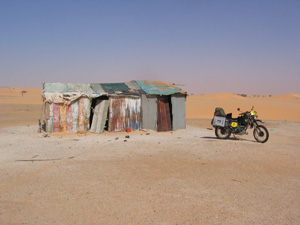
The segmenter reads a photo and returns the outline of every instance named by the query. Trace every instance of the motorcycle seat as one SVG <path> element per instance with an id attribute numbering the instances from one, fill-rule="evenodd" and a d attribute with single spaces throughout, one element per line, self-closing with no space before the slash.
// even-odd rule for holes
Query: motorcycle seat
<path id="1" fill-rule="evenodd" d="M 224 108 L 216 107 L 215 109 L 214 116 L 217 116 L 226 117 L 226 115 L 223 109 Z"/>

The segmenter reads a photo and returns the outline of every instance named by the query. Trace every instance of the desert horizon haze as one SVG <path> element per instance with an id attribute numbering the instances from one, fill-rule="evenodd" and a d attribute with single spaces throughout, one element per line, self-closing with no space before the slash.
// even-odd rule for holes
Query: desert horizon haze
<path id="1" fill-rule="evenodd" d="M 299 93 L 300 49 L 299 41 L 300 1 L 171 1 L 57 1 L 37 1 L 33 0 L 23 1 L 16 1 L 2 1 L 0 11 L 0 86 L 17 87 L 15 86 L 40 87 L 42 82 L 97 83 L 123 82 L 125 80 L 158 80 L 180 84 L 185 84 L 184 89 L 190 93 L 199 94 L 208 94 L 221 92 L 272 95 L 276 94 Z"/>

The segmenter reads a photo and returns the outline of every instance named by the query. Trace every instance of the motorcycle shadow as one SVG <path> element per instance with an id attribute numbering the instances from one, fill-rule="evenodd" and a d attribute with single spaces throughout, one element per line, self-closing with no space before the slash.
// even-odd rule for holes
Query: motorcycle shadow
<path id="1" fill-rule="evenodd" d="M 226 141 L 230 141 L 228 140 L 235 141 L 243 141 L 252 142 L 256 142 L 255 140 L 251 140 L 238 137 L 234 136 L 232 136 L 227 139 L 222 139 L 215 137 L 207 136 L 202 137 L 200 138 L 211 140 Z"/>

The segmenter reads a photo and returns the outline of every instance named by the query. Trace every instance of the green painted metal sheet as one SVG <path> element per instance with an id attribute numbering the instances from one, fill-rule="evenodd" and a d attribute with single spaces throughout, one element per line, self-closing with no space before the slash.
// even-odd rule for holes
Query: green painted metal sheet
<path id="1" fill-rule="evenodd" d="M 169 95 L 179 93 L 184 94 L 186 93 L 179 88 L 170 83 L 163 82 L 157 81 L 143 80 L 141 81 L 136 81 L 137 83 L 141 88 L 141 89 L 149 95 Z"/>

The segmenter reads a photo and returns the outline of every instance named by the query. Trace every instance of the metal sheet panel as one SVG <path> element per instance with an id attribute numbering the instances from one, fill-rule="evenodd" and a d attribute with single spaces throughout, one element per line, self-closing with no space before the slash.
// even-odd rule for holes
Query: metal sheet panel
<path id="1" fill-rule="evenodd" d="M 84 98 L 80 98 L 78 101 L 78 131 L 82 131 L 86 130 L 84 128 L 85 115 L 84 117 Z"/>
<path id="2" fill-rule="evenodd" d="M 158 117 L 157 115 L 158 121 L 157 123 L 158 131 L 171 131 L 172 129 L 171 114 L 170 109 L 170 105 L 169 98 L 166 96 L 159 96 L 158 98 L 158 102 L 157 106 L 158 110 Z"/>
<path id="3" fill-rule="evenodd" d="M 85 97 L 84 99 L 83 97 L 84 101 L 84 131 L 88 131 L 90 127 L 90 115 L 91 105 L 91 101 L 90 99 Z"/>
<path id="4" fill-rule="evenodd" d="M 125 98 L 126 110 L 126 114 L 125 118 L 126 128 L 128 127 L 132 129 L 133 130 L 139 130 L 141 127 L 142 120 L 141 113 L 141 99 L 139 98 L 131 98 L 127 97 Z"/>
<path id="5" fill-rule="evenodd" d="M 185 104 L 186 100 L 185 96 L 172 96 L 171 99 L 172 106 L 172 110 L 173 120 L 172 119 L 173 130 L 184 129 L 186 128 L 186 123 Z"/>
<path id="6" fill-rule="evenodd" d="M 90 109 L 91 104 L 91 100 L 88 98 L 83 97 L 79 99 L 78 104 L 78 131 L 88 131 L 89 127 Z"/>
<path id="7" fill-rule="evenodd" d="M 175 86 L 171 83 L 169 83 L 157 81 L 144 80 L 142 81 L 136 81 L 143 91 L 150 95 L 169 95 L 177 93 L 185 94 L 185 92 L 179 88 Z"/>
<path id="8" fill-rule="evenodd" d="M 72 104 L 72 130 L 73 132 L 77 132 L 78 128 L 78 115 L 79 117 L 78 110 L 78 101 L 74 101 Z"/>
<path id="9" fill-rule="evenodd" d="M 64 83 L 44 83 L 43 86 L 43 93 L 62 93 L 71 92 L 90 93 L 94 93 L 93 89 L 92 89 L 90 84 L 86 84 Z"/>
<path id="10" fill-rule="evenodd" d="M 53 103 L 53 132 L 60 132 L 60 105 L 56 103 Z"/>
<path id="11" fill-rule="evenodd" d="M 126 122 L 125 124 L 126 108 L 125 97 L 110 97 L 109 102 L 109 126 L 108 130 L 110 131 L 117 132 L 122 132 L 126 131 Z"/>
<path id="12" fill-rule="evenodd" d="M 157 97 L 152 97 L 144 95 L 142 95 L 142 125 L 143 129 L 148 129 L 157 131 L 157 108 L 158 110 L 157 103 Z"/>
<path id="13" fill-rule="evenodd" d="M 128 86 L 124 83 L 102 83 L 101 86 L 104 91 L 108 93 L 115 93 L 116 91 L 121 92 L 129 93 L 127 92 L 130 90 Z"/>
<path id="14" fill-rule="evenodd" d="M 46 114 L 45 118 L 46 116 L 46 132 L 52 133 L 53 131 L 53 104 L 46 103 L 45 106 Z"/>
<path id="15" fill-rule="evenodd" d="M 107 117 L 109 102 L 108 100 L 97 100 L 95 108 L 94 114 L 90 131 L 94 133 L 103 133 Z"/>
<path id="16" fill-rule="evenodd" d="M 72 132 L 73 121 L 72 112 L 72 104 L 68 104 L 70 105 L 67 105 L 67 116 L 66 120 L 67 126 L 66 130 L 69 132 Z"/>
<path id="17" fill-rule="evenodd" d="M 64 104 L 60 104 L 60 132 L 66 132 L 67 124 L 67 114 L 66 105 Z"/>

